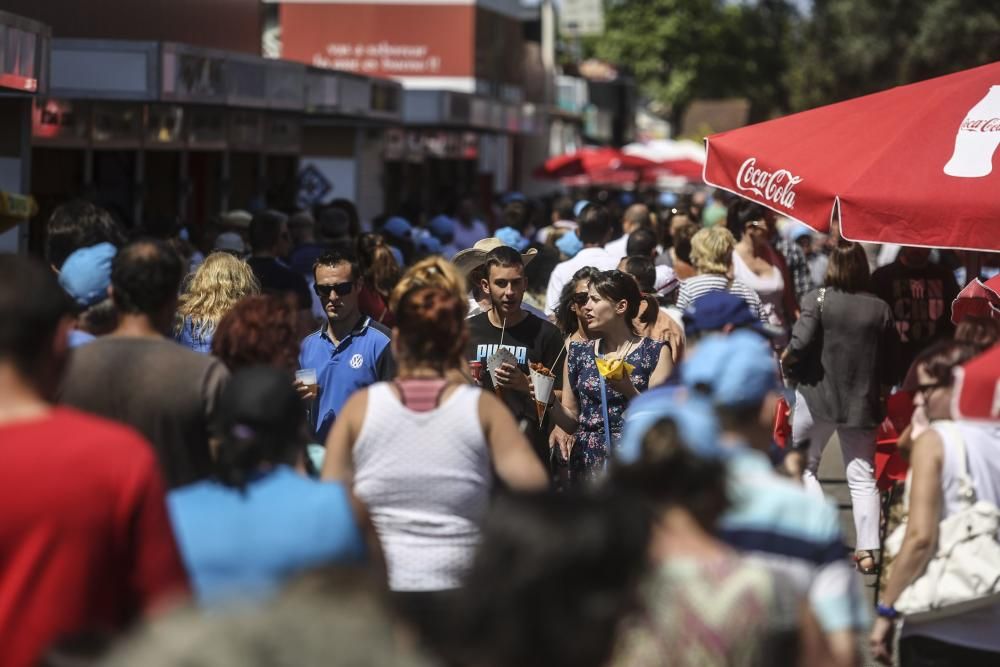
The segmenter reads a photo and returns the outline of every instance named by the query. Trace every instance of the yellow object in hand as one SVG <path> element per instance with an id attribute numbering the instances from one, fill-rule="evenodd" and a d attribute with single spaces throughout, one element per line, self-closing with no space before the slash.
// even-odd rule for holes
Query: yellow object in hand
<path id="1" fill-rule="evenodd" d="M 597 358 L 596 363 L 598 370 L 603 377 L 609 380 L 622 380 L 626 374 L 631 374 L 635 367 L 631 364 L 620 359 L 605 359 Z"/>

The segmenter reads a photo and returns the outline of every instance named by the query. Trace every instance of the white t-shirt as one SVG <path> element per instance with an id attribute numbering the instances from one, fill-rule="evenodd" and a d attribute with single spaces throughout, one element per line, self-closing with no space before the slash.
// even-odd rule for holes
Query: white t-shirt
<path id="1" fill-rule="evenodd" d="M 547 315 L 554 313 L 558 305 L 562 290 L 578 270 L 590 266 L 600 271 L 608 271 L 616 269 L 620 260 L 609 253 L 602 247 L 589 247 L 582 250 L 572 258 L 557 265 L 552 272 L 546 293 L 546 301 L 545 310 Z"/>

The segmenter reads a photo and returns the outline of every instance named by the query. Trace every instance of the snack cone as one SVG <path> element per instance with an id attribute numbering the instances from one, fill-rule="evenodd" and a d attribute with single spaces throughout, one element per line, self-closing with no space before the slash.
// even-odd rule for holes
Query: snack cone
<path id="1" fill-rule="evenodd" d="M 517 365 L 517 361 L 513 354 L 506 348 L 501 347 L 492 355 L 487 360 L 486 367 L 490 374 L 494 387 L 498 387 L 496 372 L 505 362 L 515 366 Z"/>
<path id="2" fill-rule="evenodd" d="M 548 407 L 548 403 L 543 403 L 536 400 L 536 410 L 539 422 L 539 426 L 541 426 L 546 412 Z"/>

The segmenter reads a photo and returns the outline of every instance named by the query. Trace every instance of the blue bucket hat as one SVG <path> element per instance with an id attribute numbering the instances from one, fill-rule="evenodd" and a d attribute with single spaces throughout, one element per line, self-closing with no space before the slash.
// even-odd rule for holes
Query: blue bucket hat
<path id="1" fill-rule="evenodd" d="M 591 205 L 591 202 L 586 200 L 578 200 L 574 205 L 573 209 L 575 218 L 579 218 L 587 207 Z"/>
<path id="2" fill-rule="evenodd" d="M 683 386 L 670 386 L 652 390 L 640 395 L 631 402 L 625 414 L 623 433 L 616 452 L 616 458 L 619 463 L 630 464 L 638 462 L 641 457 L 642 443 L 649 430 L 659 421 L 667 420 L 674 421 L 683 444 L 697 456 L 717 459 L 726 457 L 730 451 L 719 443 L 719 427 L 711 402 Z"/>
<path id="3" fill-rule="evenodd" d="M 108 288 L 111 282 L 111 270 L 112 262 L 117 253 L 117 248 L 108 242 L 97 244 L 97 245 L 76 250 L 66 259 L 59 273 L 59 283 L 80 307 L 86 308 L 100 302 L 108 296 Z"/>
<path id="4" fill-rule="evenodd" d="M 681 365 L 680 378 L 684 385 L 692 389 L 705 391 L 715 405 L 735 407 L 758 405 L 770 393 L 780 393 L 784 391 L 777 363 L 767 342 L 753 332 L 738 330 L 728 335 L 712 335 L 697 344 L 689 358 Z"/>

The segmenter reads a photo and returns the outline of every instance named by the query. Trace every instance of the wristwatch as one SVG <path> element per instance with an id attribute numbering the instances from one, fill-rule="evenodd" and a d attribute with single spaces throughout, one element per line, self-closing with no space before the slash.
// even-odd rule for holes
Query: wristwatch
<path id="1" fill-rule="evenodd" d="M 900 612 L 890 605 L 886 605 L 879 601 L 876 606 L 876 614 L 880 617 L 885 618 L 890 620 L 894 620 L 900 616 Z"/>

